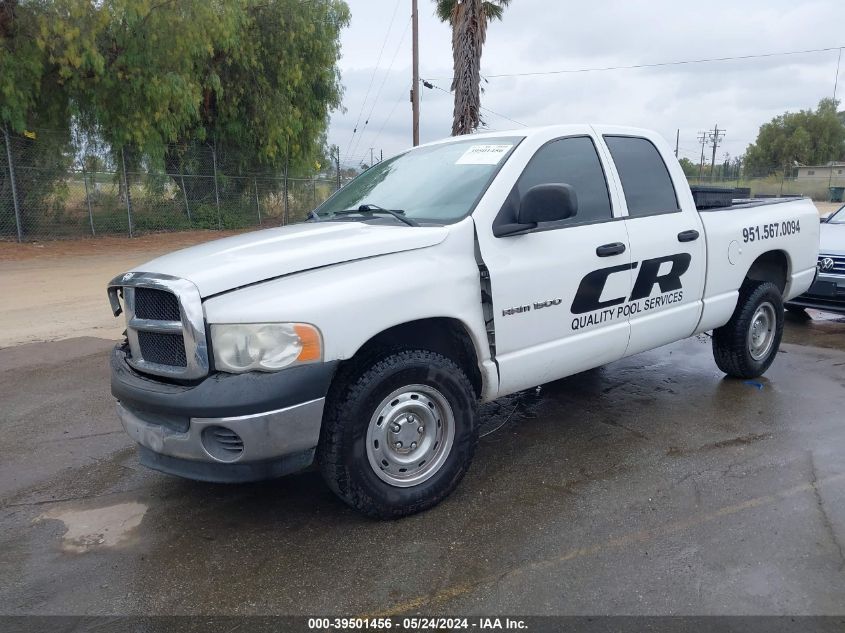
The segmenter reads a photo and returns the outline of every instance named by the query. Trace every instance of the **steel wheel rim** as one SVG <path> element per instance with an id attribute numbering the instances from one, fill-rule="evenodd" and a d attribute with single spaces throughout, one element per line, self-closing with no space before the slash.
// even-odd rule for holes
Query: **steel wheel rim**
<path id="1" fill-rule="evenodd" d="M 770 352 L 774 342 L 776 326 L 776 314 L 774 306 L 768 302 L 764 302 L 756 309 L 752 318 L 747 337 L 747 343 L 750 355 L 756 361 L 763 360 Z"/>
<path id="2" fill-rule="evenodd" d="M 380 402 L 369 422 L 366 440 L 368 461 L 374 472 L 383 481 L 395 487 L 409 487 L 417 485 L 431 478 L 442 468 L 454 444 L 455 420 L 450 404 L 440 391 L 428 385 L 414 384 L 395 390 Z"/>

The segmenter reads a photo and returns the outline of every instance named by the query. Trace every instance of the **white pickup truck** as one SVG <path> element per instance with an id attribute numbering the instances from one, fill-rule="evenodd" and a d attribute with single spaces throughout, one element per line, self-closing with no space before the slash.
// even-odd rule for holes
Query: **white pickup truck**
<path id="1" fill-rule="evenodd" d="M 470 465 L 478 438 L 476 405 L 712 329 L 715 362 L 728 376 L 760 376 L 775 359 L 783 329 L 783 302 L 808 290 L 816 274 L 820 219 L 808 199 L 745 201 L 722 209 L 698 210 L 679 164 L 660 135 L 644 130 L 609 126 L 567 125 L 454 138 L 422 146 L 381 162 L 338 191 L 304 223 L 231 237 L 163 256 L 115 278 L 108 288 L 114 314 L 126 313 L 126 340 L 115 348 L 111 361 L 112 389 L 124 429 L 139 443 L 141 463 L 160 471 L 205 481 L 238 482 L 278 476 L 317 462 L 328 485 L 347 503 L 374 517 L 398 517 L 433 507 L 455 488 Z"/>

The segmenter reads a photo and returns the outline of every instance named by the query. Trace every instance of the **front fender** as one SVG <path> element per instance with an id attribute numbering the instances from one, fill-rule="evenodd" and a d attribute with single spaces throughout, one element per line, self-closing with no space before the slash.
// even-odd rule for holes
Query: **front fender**
<path id="1" fill-rule="evenodd" d="M 333 265 L 287 276 L 218 295 L 205 301 L 204 305 L 207 322 L 213 323 L 302 322 L 313 324 L 321 330 L 324 343 L 324 357 L 326 361 L 350 359 L 364 343 L 386 329 L 415 320 L 442 317 L 456 319 L 464 325 L 472 340 L 483 376 L 494 370 L 482 312 L 479 270 L 474 255 L 474 230 L 470 218 L 450 227 L 449 235 L 443 242 L 429 247 Z M 488 392 L 489 380 L 485 379 L 485 392 Z"/>

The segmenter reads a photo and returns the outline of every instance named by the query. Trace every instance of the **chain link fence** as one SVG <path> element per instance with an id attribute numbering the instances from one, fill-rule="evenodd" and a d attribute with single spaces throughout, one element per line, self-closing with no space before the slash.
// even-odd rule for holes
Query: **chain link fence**
<path id="1" fill-rule="evenodd" d="M 746 177 L 723 179 L 718 178 L 714 180 L 691 178 L 690 185 L 699 184 L 709 186 L 748 189 L 750 197 L 806 196 L 818 202 L 835 201 L 843 194 L 837 190 L 845 187 L 845 164 L 830 167 L 826 166 L 808 170 L 804 168 L 777 172 L 768 176 Z M 807 174 L 806 171 L 815 171 L 817 174 Z"/>
<path id="2" fill-rule="evenodd" d="M 96 143 L 72 138 L 72 133 L 44 130 L 26 135 L 13 135 L 4 130 L 0 136 L 0 239 L 21 241 L 113 235 L 133 236 L 146 233 L 203 229 L 226 230 L 276 226 L 301 221 L 351 176 L 325 173 L 294 177 L 283 174 L 230 175 L 226 166 L 231 164 L 224 150 L 211 143 L 176 149 L 165 156 L 164 168 L 156 170 L 123 151 L 116 155 Z M 812 167 L 772 168 L 767 176 L 748 177 L 738 169 L 719 169 L 712 180 L 706 172 L 701 179 L 691 176 L 690 183 L 744 189 L 748 197 L 807 196 L 817 201 L 840 200 L 845 187 L 845 163 Z"/>
<path id="3" fill-rule="evenodd" d="M 113 235 L 133 236 L 153 232 L 205 229 L 226 230 L 276 226 L 300 221 L 350 178 L 317 174 L 309 176 L 261 175 L 230 175 L 217 168 L 224 162 L 213 143 L 192 149 L 190 159 L 164 160 L 168 168 L 157 170 L 132 165 L 132 158 L 122 152 L 115 158 L 104 152 L 86 153 L 66 135 L 59 132 L 38 132 L 33 138 L 10 134 L 4 131 L 0 138 L 0 239 L 21 241 Z"/>

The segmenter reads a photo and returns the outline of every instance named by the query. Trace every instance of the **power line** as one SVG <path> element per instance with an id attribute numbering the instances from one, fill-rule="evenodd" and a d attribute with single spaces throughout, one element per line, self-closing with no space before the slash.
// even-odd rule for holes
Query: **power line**
<path id="1" fill-rule="evenodd" d="M 528 125 L 499 113 L 487 107 L 483 106 L 479 106 L 481 110 L 483 110 L 501 118 L 521 126 L 524 127 L 529 127 Z"/>
<path id="2" fill-rule="evenodd" d="M 504 115 L 484 106 L 479 105 L 480 109 L 494 115 L 523 127 L 529 127 L 528 125 Z M 422 84 L 427 88 L 440 90 L 440 91 L 451 95 L 451 92 L 440 87 L 425 79 L 421 79 Z"/>
<path id="3" fill-rule="evenodd" d="M 707 63 L 766 58 L 835 51 L 842 50 L 841 46 L 790 51 L 753 54 L 744 55 L 661 62 L 614 66 L 598 67 L 588 67 L 547 71 L 539 71 L 491 74 L 485 75 L 486 79 L 501 78 L 537 76 L 623 70 Z M 451 79 L 443 76 L 434 79 Z"/>
<path id="4" fill-rule="evenodd" d="M 392 58 L 390 64 L 387 69 L 375 97 L 374 101 L 367 118 L 369 119 L 372 115 L 376 103 L 388 78 L 407 35 L 411 22 L 411 18 L 409 18 Z M 366 120 L 365 125 L 369 122 Z"/>
<path id="5" fill-rule="evenodd" d="M 411 18 L 409 18 L 398 44 L 395 50 L 389 66 L 386 71 L 365 121 L 359 137 L 351 151 L 354 153 L 356 151 L 359 144 L 368 125 L 386 82 L 394 65 L 399 52 L 407 35 L 409 27 L 411 23 Z"/>
<path id="6" fill-rule="evenodd" d="M 373 143 L 375 145 L 382 133 L 384 129 L 388 123 L 391 119 L 400 102 L 401 102 L 406 98 L 406 94 L 403 88 L 403 91 L 396 100 L 387 117 L 383 122 L 377 133 Z"/>
<path id="7" fill-rule="evenodd" d="M 354 128 L 353 129 L 353 134 L 347 146 L 346 152 L 347 154 L 354 139 L 370 94 L 371 89 L 388 39 L 400 4 L 403 0 L 397 0 L 392 17 L 380 49 L 376 64 L 371 75 L 370 81 Z"/>

